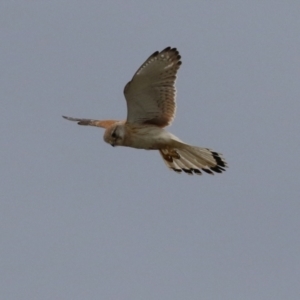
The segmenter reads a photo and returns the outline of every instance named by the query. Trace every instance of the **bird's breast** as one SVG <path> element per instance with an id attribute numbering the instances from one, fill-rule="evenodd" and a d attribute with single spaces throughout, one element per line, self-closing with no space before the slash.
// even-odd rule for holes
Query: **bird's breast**
<path id="1" fill-rule="evenodd" d="M 141 149 L 160 149 L 164 145 L 169 143 L 172 135 L 168 132 L 161 128 L 155 126 L 143 125 L 127 125 L 125 133 L 124 146 L 126 146 Z"/>

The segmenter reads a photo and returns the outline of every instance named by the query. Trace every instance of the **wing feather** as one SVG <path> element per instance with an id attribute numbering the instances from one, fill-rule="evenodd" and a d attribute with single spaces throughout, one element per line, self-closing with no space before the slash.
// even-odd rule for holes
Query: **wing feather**
<path id="1" fill-rule="evenodd" d="M 176 96 L 175 81 L 177 72 L 181 64 L 181 57 L 176 48 L 168 47 L 160 52 L 156 51 L 147 59 L 137 71 L 130 82 L 128 82 L 124 89 L 124 93 L 127 103 L 128 114 L 127 115 L 127 122 L 129 123 L 150 124 L 164 127 L 170 124 L 173 120 L 175 116 L 176 108 L 175 98 Z"/>

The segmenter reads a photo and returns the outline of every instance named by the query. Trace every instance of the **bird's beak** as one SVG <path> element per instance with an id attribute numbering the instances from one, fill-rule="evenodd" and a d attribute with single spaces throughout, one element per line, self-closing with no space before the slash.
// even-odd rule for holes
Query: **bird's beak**
<path id="1" fill-rule="evenodd" d="M 111 144 L 112 147 L 115 147 L 115 144 Z"/>

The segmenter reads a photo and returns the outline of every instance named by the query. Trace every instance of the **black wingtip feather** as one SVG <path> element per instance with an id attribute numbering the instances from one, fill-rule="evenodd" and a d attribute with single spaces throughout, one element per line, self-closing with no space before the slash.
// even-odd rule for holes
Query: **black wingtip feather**
<path id="1" fill-rule="evenodd" d="M 202 168 L 201 170 L 211 175 L 214 175 L 214 173 L 209 169 Z"/>
<path id="2" fill-rule="evenodd" d="M 225 171 L 225 169 L 219 166 L 214 166 L 216 167 L 211 167 L 210 169 L 215 172 L 218 173 L 223 173 L 221 172 Z"/>
<path id="3" fill-rule="evenodd" d="M 202 172 L 198 169 L 192 169 L 194 173 L 198 175 L 202 175 Z"/>
<path id="4" fill-rule="evenodd" d="M 227 167 L 226 163 L 220 156 L 217 152 L 213 152 L 212 150 L 211 154 L 212 153 L 214 159 L 216 160 L 217 166 L 222 167 Z"/>
<path id="5" fill-rule="evenodd" d="M 182 169 L 184 172 L 190 175 L 193 175 L 193 170 L 191 169 Z"/>

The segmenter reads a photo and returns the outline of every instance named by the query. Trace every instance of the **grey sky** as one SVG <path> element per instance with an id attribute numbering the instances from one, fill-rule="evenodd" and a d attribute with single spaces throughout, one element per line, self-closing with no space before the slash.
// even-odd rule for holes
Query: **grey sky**
<path id="1" fill-rule="evenodd" d="M 300 254 L 300 182 L 299 178 L 300 160 L 300 99 L 300 1 L 96 1 L 3 1 L 0 5 L 0 103 L 0 146 L 0 298 L 5 300 L 20 299 L 112 299 L 215 300 L 300 299 Z M 122 89 L 143 61 L 153 52 L 169 46 L 178 47 L 183 61 L 177 81 L 177 117 L 169 130 L 184 141 L 199 146 L 208 147 L 223 153 L 229 165 L 228 171 L 220 175 L 189 176 L 168 171 L 157 152 L 111 147 L 102 141 L 103 131 L 96 128 L 81 127 L 62 119 L 61 115 L 105 119 L 124 119 L 127 111 Z"/>

